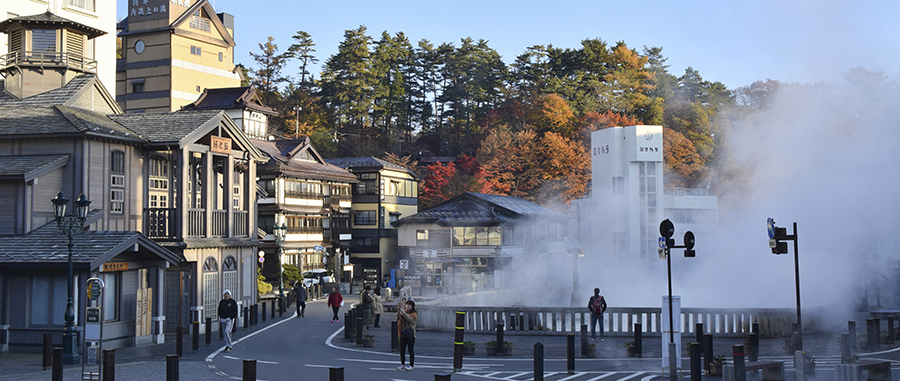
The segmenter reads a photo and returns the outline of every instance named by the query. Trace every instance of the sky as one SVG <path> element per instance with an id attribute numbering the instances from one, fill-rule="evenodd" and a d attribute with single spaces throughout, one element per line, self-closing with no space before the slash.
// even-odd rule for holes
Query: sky
<path id="1" fill-rule="evenodd" d="M 900 78 L 900 26 L 894 18 L 900 13 L 900 1 L 764 0 L 738 2 L 714 0 L 680 1 L 663 0 L 631 1 L 572 0 L 542 1 L 457 0 L 452 2 L 403 1 L 209 0 L 217 11 L 235 16 L 235 62 L 254 68 L 249 52 L 259 52 L 258 44 L 272 36 L 282 52 L 290 46 L 297 31 L 308 32 L 315 43 L 320 65 L 336 53 L 345 31 L 364 25 L 376 41 L 384 30 L 393 35 L 402 31 L 413 44 L 425 38 L 435 45 L 447 42 L 458 46 L 461 38 L 483 39 L 500 54 L 507 65 L 530 46 L 543 45 L 577 49 L 583 39 L 599 38 L 611 44 L 621 41 L 641 52 L 644 46 L 662 47 L 671 74 L 681 76 L 687 67 L 693 67 L 705 80 L 722 82 L 730 89 L 748 85 L 757 80 L 771 79 L 790 82 L 813 82 L 838 80 L 844 71 L 859 66 L 883 72 L 892 79 Z M 119 19 L 126 15 L 127 0 L 116 0 Z M 296 76 L 296 62 L 286 68 L 284 74 Z M 318 79 L 320 69 L 312 71 Z"/>

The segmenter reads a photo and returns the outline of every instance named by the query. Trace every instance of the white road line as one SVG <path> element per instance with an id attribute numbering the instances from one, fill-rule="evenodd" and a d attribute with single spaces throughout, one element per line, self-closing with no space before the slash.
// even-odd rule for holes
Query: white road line
<path id="1" fill-rule="evenodd" d="M 613 375 L 617 373 L 618 372 L 609 372 L 596 377 L 592 378 L 586 381 L 596 381 Z"/>
<path id="2" fill-rule="evenodd" d="M 493 373 L 486 374 L 485 377 L 492 377 L 498 374 L 503 373 L 501 372 L 491 372 Z"/>
<path id="3" fill-rule="evenodd" d="M 562 378 L 556 381 L 564 381 L 576 378 L 581 376 L 581 374 L 577 373 L 574 374 L 567 377 Z"/>
<path id="4" fill-rule="evenodd" d="M 512 380 L 518 377 L 532 373 L 530 372 L 520 372 L 522 373 L 518 373 L 505 378 L 503 379 L 508 380 Z"/>
<path id="5" fill-rule="evenodd" d="M 289 321 L 296 316 L 296 311 L 295 313 L 288 318 L 272 324 L 266 327 L 242 337 L 234 342 L 233 340 L 233 345 L 256 335 L 274 327 Z M 224 350 L 226 346 L 222 346 L 222 347 L 218 349 L 205 358 L 208 365 L 212 364 L 213 358 Z"/>
<path id="6" fill-rule="evenodd" d="M 638 377 L 646 373 L 647 372 L 640 371 L 642 372 L 636 372 L 633 374 L 629 376 L 622 378 L 616 381 L 626 381 L 630 379 Z"/>
<path id="7" fill-rule="evenodd" d="M 660 377 L 661 379 L 661 376 L 659 375 L 652 375 L 650 376 L 645 377 L 640 381 L 649 381 L 655 378 Z"/>

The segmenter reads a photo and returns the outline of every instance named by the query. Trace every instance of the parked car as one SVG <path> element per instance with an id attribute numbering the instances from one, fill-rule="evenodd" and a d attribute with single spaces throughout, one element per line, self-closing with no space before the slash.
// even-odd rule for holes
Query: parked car
<path id="1" fill-rule="evenodd" d="M 327 270 L 323 269 L 311 269 L 313 270 L 304 271 L 302 274 L 303 282 L 304 286 L 308 288 L 315 284 L 321 284 L 328 283 L 332 282 L 331 277 L 327 275 Z"/>

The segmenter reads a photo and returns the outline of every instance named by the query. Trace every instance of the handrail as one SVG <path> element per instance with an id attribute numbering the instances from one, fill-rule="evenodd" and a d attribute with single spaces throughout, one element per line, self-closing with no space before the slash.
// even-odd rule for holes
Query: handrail
<path id="1" fill-rule="evenodd" d="M 88 72 L 96 72 L 97 66 L 97 60 L 88 58 L 81 55 L 67 52 L 49 52 L 29 51 L 23 52 L 19 51 L 15 51 L 6 54 L 0 55 L 0 67 L 4 68 L 11 66 L 26 66 L 31 65 L 44 67 L 51 66 L 67 67 L 68 68 Z"/>

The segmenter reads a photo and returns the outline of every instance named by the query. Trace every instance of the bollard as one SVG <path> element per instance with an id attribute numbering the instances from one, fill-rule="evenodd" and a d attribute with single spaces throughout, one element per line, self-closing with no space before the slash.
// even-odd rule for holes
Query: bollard
<path id="1" fill-rule="evenodd" d="M 350 323 L 351 319 L 351 313 L 349 312 L 345 312 L 344 315 L 344 336 L 346 340 L 351 340 L 352 338 L 352 332 Z"/>
<path id="2" fill-rule="evenodd" d="M 44 370 L 52 365 L 52 333 L 43 333 L 43 351 L 42 366 Z"/>
<path id="3" fill-rule="evenodd" d="M 209 347 L 211 343 L 211 335 L 212 337 L 211 331 L 212 319 L 209 317 L 206 318 L 205 331 L 205 343 L 207 347 Z"/>
<path id="4" fill-rule="evenodd" d="M 701 381 L 702 379 L 701 357 L 702 345 L 698 342 L 691 342 L 690 345 L 690 361 L 691 381 Z"/>
<path id="5" fill-rule="evenodd" d="M 243 359 L 243 366 L 242 381 L 256 381 L 256 370 L 257 360 L 247 359 Z"/>
<path id="6" fill-rule="evenodd" d="M 873 321 L 873 332 L 875 335 L 875 345 L 879 347 L 882 343 L 881 336 L 880 322 L 880 318 L 876 317 L 872 319 Z"/>
<path id="7" fill-rule="evenodd" d="M 733 354 L 734 376 L 734 381 L 746 381 L 746 375 L 744 357 L 744 349 L 743 345 L 733 345 Z"/>
<path id="8" fill-rule="evenodd" d="M 757 334 L 758 336 L 760 332 L 759 329 L 759 323 L 757 322 L 755 322 L 751 324 L 752 330 L 751 332 Z"/>
<path id="9" fill-rule="evenodd" d="M 703 327 L 703 323 L 696 323 L 695 326 L 695 342 L 700 343 L 704 342 L 703 341 L 703 336 L 704 332 Z"/>
<path id="10" fill-rule="evenodd" d="M 505 353 L 504 340 L 504 325 L 501 321 L 496 324 L 496 355 L 499 356 L 503 355 Z"/>
<path id="11" fill-rule="evenodd" d="M 399 341 L 398 322 L 395 320 L 391 322 L 391 352 L 399 351 Z"/>
<path id="12" fill-rule="evenodd" d="M 893 329 L 894 323 L 894 317 L 895 316 L 891 315 L 887 317 L 887 339 L 888 343 L 892 344 L 895 340 L 896 339 L 895 334 L 894 327 Z"/>
<path id="13" fill-rule="evenodd" d="M 857 347 L 857 339 L 858 341 L 856 330 L 856 322 L 854 321 L 848 321 L 848 331 L 850 335 L 851 343 L 851 348 L 856 349 Z"/>
<path id="14" fill-rule="evenodd" d="M 851 341 L 849 333 L 841 333 L 841 363 L 844 364 L 852 362 L 851 347 L 850 341 Z"/>
<path id="15" fill-rule="evenodd" d="M 176 355 L 166 355 L 166 381 L 179 381 L 179 357 Z"/>
<path id="16" fill-rule="evenodd" d="M 875 320 L 870 318 L 866 320 L 867 343 L 869 348 L 873 348 L 877 345 L 878 341 L 877 336 L 879 335 Z"/>
<path id="17" fill-rule="evenodd" d="M 259 314 L 260 311 L 259 304 L 255 304 L 254 306 L 253 304 L 253 312 L 252 316 L 253 320 L 253 325 L 258 325 L 260 321 Z"/>
<path id="18" fill-rule="evenodd" d="M 585 324 L 581 324 L 581 336 L 580 334 L 581 342 L 581 355 L 583 356 L 587 356 L 588 354 L 588 346 L 587 325 Z"/>
<path id="19" fill-rule="evenodd" d="M 435 374 L 434 377 L 434 381 L 450 381 L 451 377 L 451 375 L 449 374 Z"/>
<path id="20" fill-rule="evenodd" d="M 51 349 L 52 355 L 52 363 L 51 370 L 52 374 L 51 379 L 53 381 L 63 381 L 63 365 L 62 361 L 63 355 L 63 347 L 56 347 Z"/>
<path id="21" fill-rule="evenodd" d="M 106 349 L 102 351 L 102 381 L 115 381 L 115 349 Z"/>
<path id="22" fill-rule="evenodd" d="M 464 342 L 465 312 L 457 310 L 455 316 L 455 328 L 454 349 L 453 372 L 461 372 L 463 364 Z"/>
<path id="23" fill-rule="evenodd" d="M 754 333 L 750 333 L 748 336 L 749 351 L 748 352 L 749 360 L 747 360 L 751 362 L 758 361 L 759 349 L 759 339 L 758 334 Z"/>
<path id="24" fill-rule="evenodd" d="M 344 381 L 344 368 L 342 367 L 330 367 L 329 370 L 329 381 Z"/>
<path id="25" fill-rule="evenodd" d="M 544 368 L 543 363 L 544 355 L 543 344 L 539 342 L 534 344 L 534 360 L 533 368 L 534 366 L 533 377 L 533 381 L 543 381 L 543 373 Z"/>
<path id="26" fill-rule="evenodd" d="M 711 362 L 714 355 L 713 344 L 713 335 L 711 334 L 704 335 L 703 350 L 704 361 L 703 362 L 703 369 L 709 372 Z"/>
<path id="27" fill-rule="evenodd" d="M 199 321 L 194 321 L 192 324 L 192 350 L 196 352 L 197 351 L 199 350 Z"/>
<path id="28" fill-rule="evenodd" d="M 567 374 L 575 374 L 575 358 L 574 351 L 575 343 L 574 334 L 567 334 Z"/>
<path id="29" fill-rule="evenodd" d="M 633 328 L 634 326 L 634 354 L 635 358 L 642 358 L 642 323 L 634 323 Z"/>
<path id="30" fill-rule="evenodd" d="M 274 302 L 271 307 L 271 312 L 270 310 L 271 318 L 274 319 L 275 317 L 275 307 Z"/>
<path id="31" fill-rule="evenodd" d="M 249 308 L 245 306 L 243 309 L 243 319 L 244 327 L 245 329 L 249 329 Z"/>
<path id="32" fill-rule="evenodd" d="M 266 313 L 266 308 L 267 304 L 266 302 L 262 302 L 262 314 L 261 318 L 262 322 L 266 322 L 267 318 Z M 273 308 L 274 307 L 274 303 L 272 303 Z M 273 316 L 274 318 L 274 315 Z"/>
<path id="33" fill-rule="evenodd" d="M 278 300 L 279 306 L 279 317 L 282 317 L 284 313 L 285 309 L 285 302 L 284 298 L 280 296 Z M 273 311 L 272 317 L 274 318 L 274 308 Z"/>
<path id="34" fill-rule="evenodd" d="M 357 347 L 361 347 L 363 342 L 363 329 L 364 325 L 363 320 L 365 320 L 361 317 L 356 318 L 356 341 Z"/>
<path id="35" fill-rule="evenodd" d="M 176 329 L 176 353 L 179 357 L 183 355 L 183 327 L 179 325 Z"/>

